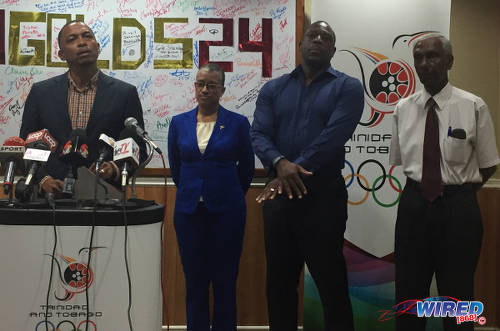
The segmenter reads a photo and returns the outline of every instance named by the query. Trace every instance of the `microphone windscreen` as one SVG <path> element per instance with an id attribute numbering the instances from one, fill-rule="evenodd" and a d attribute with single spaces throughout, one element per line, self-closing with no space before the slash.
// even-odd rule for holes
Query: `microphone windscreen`
<path id="1" fill-rule="evenodd" d="M 60 157 L 63 161 L 68 162 L 74 167 L 80 166 L 85 164 L 85 159 L 87 159 L 89 154 L 88 147 L 86 143 L 87 139 L 87 135 L 86 130 L 81 128 L 77 128 L 71 132 L 69 137 L 61 152 Z"/>
<path id="2" fill-rule="evenodd" d="M 78 154 L 85 159 L 87 159 L 89 154 L 88 147 L 88 145 L 86 144 L 81 144 L 79 150 L 78 149 Z"/>
<path id="3" fill-rule="evenodd" d="M 113 161 L 121 163 L 126 161 L 134 163 L 134 167 L 137 167 L 139 164 L 139 147 L 133 138 L 129 137 L 129 138 L 122 139 L 116 142 L 113 155 Z"/>
<path id="4" fill-rule="evenodd" d="M 9 162 L 15 160 L 22 160 L 23 156 L 25 152 L 25 141 L 21 138 L 13 136 L 15 137 L 10 137 L 6 139 L 2 146 L 0 146 L 0 161 L 5 161 Z M 20 166 L 25 164 L 23 162 L 19 162 Z"/>
<path id="5" fill-rule="evenodd" d="M 141 141 L 135 129 L 131 127 L 125 127 L 120 133 L 119 141 L 120 140 L 128 138 L 133 138 L 137 144 L 140 140 Z"/>
<path id="6" fill-rule="evenodd" d="M 62 150 L 61 155 L 67 155 L 71 153 L 77 153 L 82 144 L 86 144 L 87 138 L 86 130 L 81 128 L 77 128 L 72 131 L 67 141 Z"/>
<path id="7" fill-rule="evenodd" d="M 3 146 L 25 146 L 25 142 L 22 138 L 15 136 L 13 136 L 8 138 L 4 141 Z"/>
<path id="8" fill-rule="evenodd" d="M 75 152 L 82 144 L 86 144 L 87 142 L 87 135 L 86 130 L 81 128 L 77 128 L 71 132 L 69 140 L 71 140 L 75 142 L 75 148 L 74 146 Z"/>
<path id="9" fill-rule="evenodd" d="M 114 149 L 114 153 L 113 160 L 117 157 L 117 152 L 119 156 L 118 159 L 120 159 L 125 155 L 120 152 L 120 146 L 123 146 L 123 144 L 117 145 L 130 137 L 133 141 L 135 143 L 130 145 L 135 148 L 131 150 L 133 157 L 135 163 L 139 164 L 140 147 L 139 143 L 141 140 L 136 131 L 135 128 L 129 127 L 125 127 L 121 132 L 119 141 L 117 141 Z"/>
<path id="10" fill-rule="evenodd" d="M 70 135 L 70 140 L 73 137 L 78 137 L 85 140 L 87 139 L 87 134 L 85 129 L 81 128 L 77 128 L 72 131 Z"/>
<path id="11" fill-rule="evenodd" d="M 44 129 L 34 132 L 28 134 L 26 138 L 26 148 L 48 149 L 52 151 L 52 152 L 56 150 L 58 143 L 52 136 L 47 129 Z"/>
<path id="12" fill-rule="evenodd" d="M 133 117 L 128 117 L 124 122 L 124 126 L 127 127 L 133 127 L 138 125 L 138 121 Z"/>

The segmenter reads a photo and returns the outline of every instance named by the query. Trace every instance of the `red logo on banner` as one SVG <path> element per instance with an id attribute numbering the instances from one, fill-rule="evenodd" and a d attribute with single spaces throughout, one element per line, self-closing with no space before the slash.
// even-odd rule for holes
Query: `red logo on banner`
<path id="1" fill-rule="evenodd" d="M 75 294 L 85 292 L 86 288 L 91 286 L 93 279 L 93 271 L 87 264 L 86 253 L 89 254 L 89 248 L 83 248 L 79 250 L 80 261 L 77 261 L 76 259 L 59 254 L 56 257 L 48 254 L 47 255 L 51 256 L 54 261 L 57 265 L 58 269 L 62 271 L 59 275 L 60 282 L 65 291 L 65 292 L 61 297 L 54 293 L 55 298 L 60 301 L 68 301 L 72 299 Z M 106 248 L 104 247 L 93 247 L 91 251 L 101 248 Z M 61 268 L 61 263 L 66 263 L 66 268 Z"/>
<path id="2" fill-rule="evenodd" d="M 386 114 L 391 114 L 400 99 L 410 96 L 415 92 L 416 82 L 416 75 L 413 67 L 405 61 L 401 59 L 394 60 L 382 54 L 362 48 L 357 47 L 350 50 L 340 50 L 349 53 L 354 56 L 360 68 L 361 74 L 361 81 L 363 85 L 365 93 L 365 101 L 370 108 L 371 112 L 367 121 L 358 124 L 368 127 L 375 127 L 381 122 Z M 434 32 L 428 31 L 423 32 L 419 32 L 409 35 L 401 35 L 395 38 L 392 44 L 393 49 L 396 44 L 403 43 L 409 47 L 413 47 L 412 42 L 425 35 Z"/>

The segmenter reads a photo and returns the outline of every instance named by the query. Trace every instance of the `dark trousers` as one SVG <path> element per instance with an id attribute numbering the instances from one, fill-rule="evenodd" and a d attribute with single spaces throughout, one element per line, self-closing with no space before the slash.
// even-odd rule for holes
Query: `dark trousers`
<path id="1" fill-rule="evenodd" d="M 444 195 L 431 203 L 421 196 L 418 183 L 408 179 L 400 200 L 398 209 L 395 236 L 396 298 L 397 303 L 413 299 L 423 299 L 429 297 L 429 289 L 434 273 L 436 278 L 439 295 L 452 297 L 462 301 L 473 300 L 473 289 L 474 273 L 479 257 L 482 238 L 482 222 L 475 190 L 462 186 L 451 186 L 445 187 Z M 404 314 L 396 318 L 397 330 L 402 331 L 425 330 L 426 318 L 419 318 L 414 315 Z M 455 318 L 444 318 L 443 322 L 445 330 L 473 330 L 473 323 L 464 323 L 457 325 Z"/>
<path id="2" fill-rule="evenodd" d="M 237 320 L 236 311 L 236 285 L 244 231 L 246 210 L 239 210 L 228 213 L 214 214 L 209 212 L 201 202 L 193 215 L 175 212 L 174 217 L 174 222 L 186 283 L 186 303 L 187 331 L 236 331 Z M 213 288 L 214 304 L 212 326 L 210 330 L 209 301 L 209 288 L 211 282 Z"/>
<path id="3" fill-rule="evenodd" d="M 279 195 L 273 200 L 266 201 L 263 206 L 264 226 L 267 266 L 267 294 L 270 331 L 288 331 L 297 330 L 297 289 L 300 275 L 305 262 L 318 288 L 324 310 L 325 330 L 353 330 L 353 322 L 352 309 L 348 293 L 346 266 L 343 254 L 343 245 L 347 216 L 347 193 L 342 175 L 332 178 L 312 177 L 304 180 L 309 193 L 301 199 L 290 200 L 284 195 Z"/>

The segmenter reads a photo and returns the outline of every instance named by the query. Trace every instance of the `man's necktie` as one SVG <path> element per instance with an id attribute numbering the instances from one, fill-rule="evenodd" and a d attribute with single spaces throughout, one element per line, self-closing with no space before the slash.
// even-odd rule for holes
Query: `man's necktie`
<path id="1" fill-rule="evenodd" d="M 440 158 L 439 133 L 439 124 L 437 114 L 435 109 L 437 105 L 433 98 L 430 98 L 427 102 L 425 107 L 427 110 L 423 151 L 423 164 L 421 186 L 423 196 L 431 202 L 441 195 L 443 188 L 441 179 Z"/>

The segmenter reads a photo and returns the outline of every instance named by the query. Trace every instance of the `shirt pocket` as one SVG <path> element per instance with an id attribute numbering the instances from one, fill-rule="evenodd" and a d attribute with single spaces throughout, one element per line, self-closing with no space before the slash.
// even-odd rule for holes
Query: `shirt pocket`
<path id="1" fill-rule="evenodd" d="M 447 136 L 444 143 L 444 150 L 443 152 L 445 161 L 451 165 L 465 165 L 469 159 L 470 155 L 472 151 L 472 147 L 468 138 L 464 139 L 457 138 L 449 136 Z"/>

